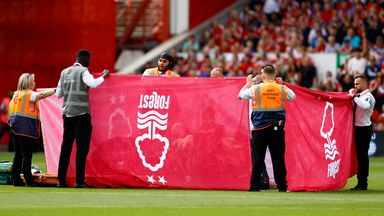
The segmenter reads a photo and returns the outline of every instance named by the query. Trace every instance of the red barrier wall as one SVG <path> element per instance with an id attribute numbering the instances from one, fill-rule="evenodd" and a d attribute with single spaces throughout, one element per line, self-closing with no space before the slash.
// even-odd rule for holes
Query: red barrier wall
<path id="1" fill-rule="evenodd" d="M 113 0 L 37 0 L 1 0 L 0 6 L 0 97 L 4 97 L 9 89 L 16 89 L 18 78 L 22 72 L 31 72 L 36 74 L 36 87 L 51 87 L 56 86 L 58 81 L 61 70 L 74 63 L 76 51 L 81 48 L 85 48 L 91 51 L 92 55 L 90 70 L 93 72 L 98 72 L 105 68 L 112 70 L 115 59 L 115 5 Z"/>
<path id="2" fill-rule="evenodd" d="M 207 19 L 215 15 L 230 5 L 236 2 L 236 0 L 209 0 L 209 2 L 206 0 L 191 0 L 189 1 L 190 7 L 190 19 L 189 23 L 190 29 L 205 21 Z"/>

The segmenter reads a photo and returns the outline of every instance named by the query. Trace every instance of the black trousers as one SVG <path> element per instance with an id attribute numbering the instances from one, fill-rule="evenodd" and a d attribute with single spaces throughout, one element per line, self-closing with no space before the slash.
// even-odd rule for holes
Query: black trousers
<path id="1" fill-rule="evenodd" d="M 63 139 L 60 155 L 58 171 L 58 179 L 61 184 L 65 184 L 66 177 L 70 159 L 73 143 L 76 139 L 76 183 L 84 183 L 85 174 L 86 158 L 89 151 L 91 135 L 92 131 L 91 118 L 89 114 L 86 114 L 78 116 L 72 117 L 67 117 L 63 115 L 64 124 Z"/>
<path id="2" fill-rule="evenodd" d="M 262 173 L 260 173 L 264 176 L 268 177 L 268 173 L 265 162 L 264 160 L 262 167 Z M 251 136 L 250 143 L 251 152 L 254 150 L 252 150 L 253 148 L 252 141 L 252 137 Z M 252 162 L 253 163 L 254 158 L 252 153 L 251 157 L 252 156 L 251 158 Z"/>
<path id="3" fill-rule="evenodd" d="M 286 175 L 285 156 L 285 136 L 284 125 L 275 127 L 271 126 L 261 130 L 252 130 L 252 155 L 253 159 L 252 164 L 252 171 L 250 185 L 250 189 L 260 189 L 260 178 L 263 170 L 263 166 L 267 147 L 268 145 L 270 152 L 273 166 L 275 182 L 277 183 L 278 189 L 285 190 L 287 189 Z"/>
<path id="4" fill-rule="evenodd" d="M 355 131 L 355 136 L 356 150 L 358 166 L 357 179 L 358 177 L 358 184 L 364 187 L 367 187 L 367 181 L 369 173 L 369 161 L 368 152 L 372 134 L 373 133 L 372 128 L 371 126 L 367 126 L 363 127 L 356 126 L 354 127 Z"/>
<path id="5" fill-rule="evenodd" d="M 12 173 L 14 181 L 14 184 L 22 184 L 22 180 L 19 175 L 23 172 L 25 180 L 27 184 L 33 184 L 33 180 L 31 172 L 32 155 L 34 147 L 36 144 L 37 140 L 35 139 L 23 136 L 12 134 L 11 138 L 13 139 L 14 143 L 14 153 L 13 168 Z"/>

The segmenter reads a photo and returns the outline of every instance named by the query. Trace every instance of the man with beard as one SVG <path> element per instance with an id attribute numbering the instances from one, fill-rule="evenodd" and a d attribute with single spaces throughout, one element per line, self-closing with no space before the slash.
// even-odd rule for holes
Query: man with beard
<path id="1" fill-rule="evenodd" d="M 368 78 L 364 75 L 357 75 L 354 80 L 355 88 L 349 91 L 349 96 L 353 98 L 354 106 L 354 115 L 353 119 L 354 129 L 354 135 L 356 147 L 357 160 L 358 164 L 357 176 L 358 182 L 356 186 L 350 190 L 367 190 L 368 183 L 369 165 L 369 161 L 368 152 L 372 134 L 372 125 L 371 118 L 375 104 L 375 99 L 371 93 L 368 88 Z"/>
<path id="2" fill-rule="evenodd" d="M 157 64 L 158 66 L 154 68 L 150 68 L 145 70 L 143 74 L 143 76 L 155 76 L 174 77 L 178 77 L 180 76 L 172 71 L 171 70 L 173 66 L 173 60 L 172 56 L 167 53 L 162 53 L 159 58 Z"/>

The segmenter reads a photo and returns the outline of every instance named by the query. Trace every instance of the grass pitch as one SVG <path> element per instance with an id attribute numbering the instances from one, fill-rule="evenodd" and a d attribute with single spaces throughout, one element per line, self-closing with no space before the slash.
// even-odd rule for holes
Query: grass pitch
<path id="1" fill-rule="evenodd" d="M 279 193 L 275 190 L 254 193 L 243 191 L 219 191 L 197 190 L 171 190 L 149 189 L 104 189 L 42 188 L 15 187 L 6 185 L 0 185 L 0 216 L 16 215 L 20 216 L 29 215 L 47 216 L 56 215 L 106 215 L 110 216 L 117 215 L 170 215 L 258 215 L 262 214 L 271 215 L 349 215 L 384 215 L 384 158 L 370 158 L 369 190 L 360 192 L 350 191 L 348 189 L 356 184 L 356 177 L 350 179 L 344 190 L 327 192 L 303 192 Z M 34 164 L 45 170 L 44 157 L 42 153 L 35 153 L 33 159 Z M 0 152 L 0 160 L 12 160 L 12 153 Z"/>

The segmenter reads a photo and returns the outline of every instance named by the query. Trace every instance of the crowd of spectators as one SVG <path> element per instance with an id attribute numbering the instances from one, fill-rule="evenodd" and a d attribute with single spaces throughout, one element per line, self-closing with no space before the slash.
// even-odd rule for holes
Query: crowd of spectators
<path id="1" fill-rule="evenodd" d="M 353 87 L 353 76 L 359 73 L 368 75 L 370 83 L 370 89 L 376 98 L 375 122 L 378 130 L 384 130 L 384 115 L 379 116 L 384 110 L 384 40 L 384 3 L 379 0 L 339 0 L 335 1 L 323 0 L 312 1 L 300 0 L 252 0 L 240 10 L 231 10 L 225 21 L 213 20 L 210 28 L 201 35 L 195 36 L 190 36 L 180 49 L 172 48 L 171 53 L 175 60 L 174 71 L 181 76 L 190 77 L 208 77 L 211 69 L 215 67 L 223 68 L 224 76 L 229 77 L 245 76 L 250 73 L 258 73 L 262 64 L 274 64 L 285 81 L 308 88 L 326 91 L 347 91 Z M 327 72 L 324 78 L 318 79 L 319 75 L 309 53 L 332 53 L 351 54 L 335 73 Z"/>

